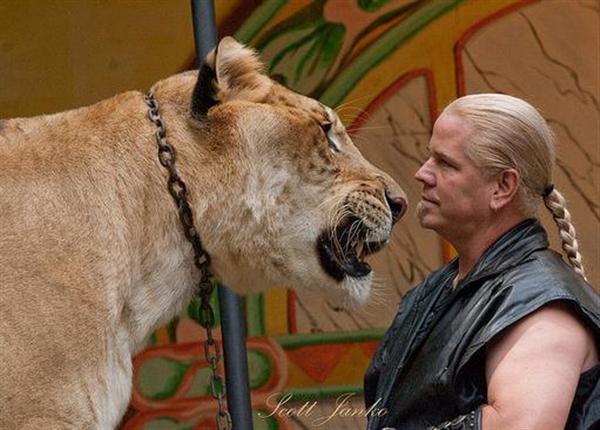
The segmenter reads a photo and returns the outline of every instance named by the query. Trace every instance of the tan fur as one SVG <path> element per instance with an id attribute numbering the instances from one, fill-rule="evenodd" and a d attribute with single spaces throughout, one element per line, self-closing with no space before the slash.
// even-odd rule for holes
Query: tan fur
<path id="1" fill-rule="evenodd" d="M 193 266 L 191 248 L 183 236 L 173 201 L 166 188 L 166 173 L 158 161 L 154 133 L 141 92 L 128 92 L 88 107 L 62 113 L 0 122 L 0 359 L 0 429 L 108 429 L 116 426 L 128 403 L 131 387 L 131 358 L 152 331 L 172 318 L 188 303 L 199 275 Z M 337 282 L 327 276 L 318 263 L 315 242 L 319 232 L 332 226 L 342 204 L 350 205 L 372 226 L 372 236 L 385 241 L 392 227 L 384 189 L 396 196 L 404 196 L 397 184 L 362 158 L 332 111 L 313 100 L 291 92 L 261 75 L 255 55 L 231 39 L 224 39 L 216 56 L 208 57 L 217 71 L 217 93 L 220 101 L 203 120 L 192 119 L 189 102 L 198 73 L 190 71 L 159 82 L 153 87 L 167 127 L 168 138 L 177 151 L 179 173 L 187 184 L 199 234 L 213 262 L 211 269 L 216 277 L 240 293 L 280 286 L 320 289 L 344 306 L 365 302 L 371 279 Z M 318 124 L 331 119 L 343 152 L 333 154 Z"/>

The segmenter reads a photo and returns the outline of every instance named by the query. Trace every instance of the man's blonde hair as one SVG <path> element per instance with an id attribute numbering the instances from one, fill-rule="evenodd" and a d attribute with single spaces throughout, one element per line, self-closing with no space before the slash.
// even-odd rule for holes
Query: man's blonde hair
<path id="1" fill-rule="evenodd" d="M 483 174 L 490 178 L 508 169 L 515 169 L 519 175 L 519 187 L 516 198 L 520 208 L 526 217 L 535 217 L 541 196 L 546 206 L 550 211 L 557 225 L 563 248 L 574 270 L 585 277 L 574 226 L 563 195 L 552 186 L 552 171 L 555 161 L 555 140 L 554 135 L 544 119 L 536 109 L 524 100 L 504 94 L 475 94 L 459 98 L 446 107 L 444 113 L 456 115 L 467 121 L 472 130 L 465 154 L 482 170 Z"/>

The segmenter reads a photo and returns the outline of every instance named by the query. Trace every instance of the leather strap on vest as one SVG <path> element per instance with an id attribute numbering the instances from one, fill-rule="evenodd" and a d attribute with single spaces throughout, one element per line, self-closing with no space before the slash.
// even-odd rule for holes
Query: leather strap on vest
<path id="1" fill-rule="evenodd" d="M 467 414 L 461 415 L 449 421 L 446 421 L 436 426 L 431 427 L 427 430 L 482 430 L 481 419 L 481 408 L 479 408 Z M 380 430 L 400 430 L 394 427 L 384 427 Z"/>
<path id="2" fill-rule="evenodd" d="M 447 421 L 432 427 L 428 430 L 481 430 L 481 408 L 479 408 L 467 414 L 459 416 L 449 421 Z"/>

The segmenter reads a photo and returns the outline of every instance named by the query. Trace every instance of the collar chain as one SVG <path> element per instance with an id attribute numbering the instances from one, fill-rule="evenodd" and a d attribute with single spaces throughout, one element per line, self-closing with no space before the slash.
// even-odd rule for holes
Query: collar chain
<path id="1" fill-rule="evenodd" d="M 211 262 L 210 257 L 204 249 L 194 224 L 194 220 L 192 210 L 187 200 L 187 187 L 178 174 L 175 165 L 176 158 L 175 149 L 166 139 L 166 127 L 159 110 L 159 105 L 151 91 L 144 96 L 144 101 L 148 107 L 148 117 L 156 125 L 157 129 L 154 134 L 158 147 L 158 158 L 161 164 L 168 171 L 167 188 L 175 202 L 186 239 L 191 243 L 194 253 L 194 263 L 201 273 L 201 278 L 198 285 L 198 291 L 200 302 L 198 310 L 198 320 L 205 330 L 207 339 L 203 343 L 205 358 L 211 370 L 210 386 L 212 395 L 218 403 L 218 408 L 216 416 L 217 425 L 219 430 L 229 430 L 233 427 L 230 415 L 224 406 L 225 388 L 223 378 L 219 373 L 218 367 L 221 356 L 218 344 L 211 333 L 215 323 L 215 315 L 209 300 L 214 289 L 214 285 L 209 268 Z"/>

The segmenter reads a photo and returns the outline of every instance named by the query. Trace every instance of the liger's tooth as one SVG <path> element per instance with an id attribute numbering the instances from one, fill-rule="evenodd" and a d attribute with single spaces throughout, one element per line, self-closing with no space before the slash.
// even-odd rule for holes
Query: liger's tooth
<path id="1" fill-rule="evenodd" d="M 366 247 L 365 249 L 365 244 L 364 240 L 359 240 L 357 247 L 357 254 L 359 257 L 359 259 L 362 259 L 365 255 Z"/>

